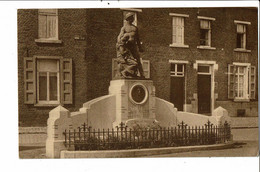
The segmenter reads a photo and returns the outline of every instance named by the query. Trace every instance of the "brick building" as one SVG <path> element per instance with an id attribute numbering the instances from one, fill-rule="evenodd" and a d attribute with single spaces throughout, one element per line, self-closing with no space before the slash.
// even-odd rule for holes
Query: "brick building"
<path id="1" fill-rule="evenodd" d="M 142 9 L 66 9 L 50 10 L 22 9 L 18 10 L 18 60 L 19 126 L 45 126 L 48 118 L 48 112 L 59 104 L 72 111 L 78 110 L 83 103 L 100 96 L 108 94 L 108 88 L 116 67 L 114 60 L 116 56 L 115 45 L 117 36 L 123 24 L 123 16 L 129 11 L 135 14 L 135 24 L 139 29 L 139 34 L 145 50 L 141 55 L 146 77 L 153 80 L 156 90 L 156 96 L 171 102 L 180 110 L 209 115 L 216 107 L 221 106 L 228 110 L 231 116 L 258 116 L 258 47 L 257 8 L 169 8 L 153 9 L 146 8 Z"/>

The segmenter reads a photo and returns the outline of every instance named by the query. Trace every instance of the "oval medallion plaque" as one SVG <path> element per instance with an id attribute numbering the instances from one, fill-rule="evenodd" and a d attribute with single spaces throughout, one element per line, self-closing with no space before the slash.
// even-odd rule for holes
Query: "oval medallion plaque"
<path id="1" fill-rule="evenodd" d="M 145 103 L 148 97 L 148 93 L 147 88 L 143 85 L 139 83 L 137 84 L 136 84 L 131 87 L 129 96 L 131 101 L 136 104 L 141 104 Z"/>

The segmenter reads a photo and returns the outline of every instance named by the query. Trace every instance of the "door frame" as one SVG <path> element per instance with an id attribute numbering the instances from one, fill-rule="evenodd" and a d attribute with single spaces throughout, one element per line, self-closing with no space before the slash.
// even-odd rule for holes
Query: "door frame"
<path id="1" fill-rule="evenodd" d="M 178 76 L 180 77 L 184 77 L 184 95 L 183 110 L 185 112 L 187 112 L 187 106 L 186 108 L 187 100 L 187 88 L 186 90 L 187 84 L 187 65 L 189 62 L 190 61 L 182 60 L 169 60 L 169 64 L 171 65 L 172 64 L 182 64 L 184 68 L 183 72 L 184 74 L 184 76 Z M 177 76 L 171 76 L 171 72 L 170 74 L 170 77 L 179 77 Z"/>
<path id="2" fill-rule="evenodd" d="M 197 69 L 197 75 L 199 75 L 198 68 L 198 66 L 209 66 L 210 68 L 210 74 L 208 74 L 206 75 L 211 75 L 211 103 L 210 112 L 211 114 L 214 109 L 215 103 L 215 71 L 219 70 L 218 69 L 218 64 L 216 64 L 216 61 L 208 61 L 200 60 L 196 60 L 196 61 L 193 65 L 193 67 L 196 71 Z M 198 100 L 197 102 L 197 108 L 198 106 Z M 203 74 L 203 73 L 201 73 L 199 74 Z M 204 73 L 205 74 L 207 73 Z M 198 87 L 198 84 L 197 85 Z"/>

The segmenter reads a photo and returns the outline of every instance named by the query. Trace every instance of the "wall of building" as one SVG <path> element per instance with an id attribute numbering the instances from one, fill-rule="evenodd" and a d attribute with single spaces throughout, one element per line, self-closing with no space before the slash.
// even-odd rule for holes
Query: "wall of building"
<path id="1" fill-rule="evenodd" d="M 49 115 L 48 112 L 55 107 L 37 107 L 33 105 L 28 105 L 24 104 L 24 81 L 23 64 L 24 57 L 33 57 L 34 55 L 47 56 L 63 56 L 63 58 L 72 58 L 73 62 L 73 104 L 64 106 L 68 109 L 72 111 L 76 110 L 82 106 L 82 103 L 87 101 L 86 94 L 87 96 L 87 60 L 85 57 L 87 44 L 87 40 L 74 40 L 75 36 L 80 35 L 86 37 L 86 10 L 72 9 L 69 10 L 65 9 L 58 10 L 59 22 L 59 39 L 62 40 L 62 44 L 36 43 L 35 41 L 38 37 L 38 10 L 22 9 L 18 11 L 18 79 L 19 115 L 19 125 L 24 126 L 45 126 Z"/>
<path id="2" fill-rule="evenodd" d="M 150 60 L 150 66 L 151 78 L 154 82 L 156 90 L 156 96 L 169 101 L 170 99 L 170 65 L 169 60 L 185 60 L 189 61 L 186 67 L 186 98 L 187 104 L 194 105 L 194 93 L 197 93 L 197 71 L 193 69 L 193 64 L 198 60 L 214 60 L 218 65 L 218 69 L 215 73 L 215 80 L 218 86 L 215 92 L 218 96 L 215 107 L 226 103 L 230 105 L 227 109 L 234 116 L 235 109 L 242 103 L 236 103 L 227 98 L 227 89 L 228 85 L 227 68 L 228 64 L 234 62 L 246 62 L 256 66 L 258 72 L 257 57 L 258 38 L 257 31 L 257 9 L 247 8 L 190 8 L 152 9 L 144 8 L 138 15 L 138 26 L 141 39 L 145 52 L 141 54 L 141 58 Z M 108 89 L 112 75 L 112 58 L 116 57 L 115 45 L 117 36 L 123 23 L 123 11 L 119 9 L 62 9 L 58 10 L 59 18 L 59 37 L 63 42 L 60 44 L 44 44 L 34 42 L 38 35 L 38 14 L 37 10 L 18 10 L 18 75 L 19 81 L 18 85 L 19 99 L 19 124 L 22 126 L 32 126 L 45 125 L 48 117 L 48 112 L 54 107 L 38 107 L 24 104 L 23 67 L 23 57 L 31 57 L 35 55 L 49 56 L 61 56 L 73 59 L 73 104 L 64 107 L 73 112 L 81 107 L 83 103 L 94 98 L 108 94 Z M 177 13 L 190 15 L 185 20 L 185 37 L 184 42 L 190 48 L 174 48 L 169 46 L 172 42 L 172 18 L 168 13 Z M 216 18 L 212 23 L 212 47 L 216 47 L 216 50 L 206 50 L 198 49 L 200 34 L 200 29 L 199 20 L 196 16 L 204 16 Z M 248 28 L 247 44 L 252 53 L 233 52 L 236 45 L 236 27 L 234 20 L 250 21 L 251 23 Z M 253 103 L 250 108 L 254 110 L 245 116 L 257 116 L 257 103 Z M 79 40 L 75 39 L 76 35 L 85 39 Z M 258 84 L 256 84 L 256 90 L 258 90 Z"/>

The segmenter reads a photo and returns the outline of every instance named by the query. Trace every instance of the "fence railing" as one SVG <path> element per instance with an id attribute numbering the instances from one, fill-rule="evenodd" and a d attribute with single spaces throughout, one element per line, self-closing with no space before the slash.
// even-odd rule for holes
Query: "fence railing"
<path id="1" fill-rule="evenodd" d="M 133 129 L 129 128 L 122 123 L 115 129 L 108 129 L 96 130 L 89 127 L 84 123 L 83 125 L 76 130 L 70 131 L 65 130 L 64 134 L 65 138 L 64 142 L 66 147 L 70 150 L 111 150 L 144 148 L 167 147 L 186 146 L 215 144 L 220 143 L 224 143 L 232 139 L 230 126 L 226 121 L 223 126 L 215 126 L 208 121 L 204 126 L 195 127 L 191 127 L 187 125 L 183 122 L 176 127 L 167 128 L 145 129 Z"/>

